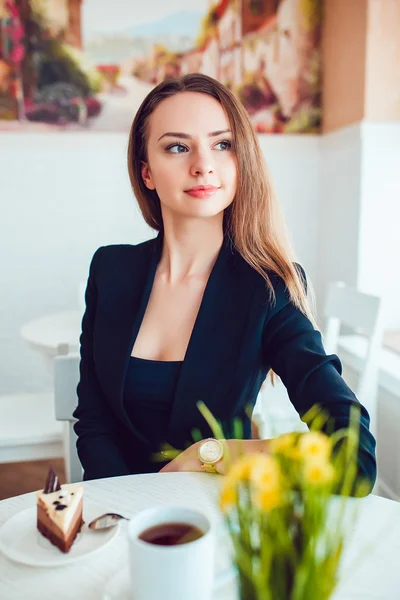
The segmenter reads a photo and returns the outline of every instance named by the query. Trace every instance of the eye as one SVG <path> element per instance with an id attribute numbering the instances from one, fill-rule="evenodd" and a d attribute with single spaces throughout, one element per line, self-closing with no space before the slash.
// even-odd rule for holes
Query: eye
<path id="1" fill-rule="evenodd" d="M 188 150 L 187 149 L 186 147 L 179 143 L 175 143 L 170 145 L 165 149 L 167 152 L 174 153 L 183 153 Z"/>
<path id="2" fill-rule="evenodd" d="M 223 147 L 219 149 L 224 150 L 228 150 L 232 148 L 232 143 L 229 141 L 227 139 L 216 144 L 215 149 L 218 145 L 219 146 L 223 145 Z"/>

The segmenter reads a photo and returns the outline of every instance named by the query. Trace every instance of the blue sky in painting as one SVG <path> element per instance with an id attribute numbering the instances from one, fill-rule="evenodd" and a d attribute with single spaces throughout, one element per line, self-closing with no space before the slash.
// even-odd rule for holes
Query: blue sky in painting
<path id="1" fill-rule="evenodd" d="M 142 1 L 136 0 L 92 0 L 86 0 L 82 5 L 83 23 L 83 34 L 86 39 L 94 34 L 105 34 L 120 33 L 135 35 L 182 34 L 195 35 L 201 17 L 212 3 L 208 0 L 146 0 Z"/>

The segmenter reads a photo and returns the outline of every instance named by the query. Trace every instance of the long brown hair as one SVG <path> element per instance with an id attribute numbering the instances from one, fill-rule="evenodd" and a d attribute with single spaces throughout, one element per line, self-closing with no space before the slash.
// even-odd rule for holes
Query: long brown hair
<path id="1" fill-rule="evenodd" d="M 158 231 L 163 231 L 162 216 L 159 197 L 155 191 L 151 191 L 145 186 L 141 173 L 141 163 L 147 161 L 147 145 L 150 116 L 160 102 L 169 97 L 182 92 L 198 92 L 207 94 L 218 100 L 227 114 L 232 132 L 233 146 L 237 160 L 238 174 L 237 190 L 233 202 L 224 211 L 224 233 L 229 236 L 238 252 L 265 280 L 270 291 L 271 299 L 274 300 L 274 290 L 267 271 L 277 274 L 284 280 L 291 302 L 314 322 L 311 310 L 308 304 L 302 275 L 294 264 L 294 257 L 278 204 L 275 197 L 259 143 L 246 110 L 232 92 L 213 78 L 200 73 L 191 73 L 180 77 L 168 79 L 160 83 L 147 95 L 137 112 L 130 130 L 128 153 L 128 171 L 133 190 L 144 218 L 148 225 Z"/>

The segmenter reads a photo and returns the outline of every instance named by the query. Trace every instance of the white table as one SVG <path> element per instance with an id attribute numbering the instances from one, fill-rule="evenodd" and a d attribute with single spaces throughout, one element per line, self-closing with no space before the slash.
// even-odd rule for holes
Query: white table
<path id="1" fill-rule="evenodd" d="M 82 311 L 76 310 L 46 316 L 27 323 L 22 326 L 20 332 L 23 339 L 34 349 L 42 352 L 48 358 L 53 358 L 58 354 L 64 354 L 69 352 L 75 352 L 79 350 L 79 338 L 81 330 Z"/>
<path id="2" fill-rule="evenodd" d="M 400 504 L 374 496 L 356 501 L 360 504 L 360 518 L 352 534 L 344 561 L 343 576 L 348 575 L 340 584 L 332 600 L 398 600 L 400 587 Z M 27 567 L 11 561 L 0 553 L 0 600 L 73 600 L 100 600 L 110 580 L 127 562 L 127 546 L 125 528 L 121 528 L 119 535 L 101 551 L 68 566 L 56 568 L 43 568 Z M 85 482 L 85 497 L 105 505 L 110 509 L 130 517 L 139 511 L 151 506 L 171 503 L 195 506 L 204 510 L 213 518 L 219 518 L 216 503 L 220 477 L 201 473 L 167 473 L 123 477 Z M 35 494 L 27 494 L 0 502 L 0 525 L 19 510 L 35 505 Z M 237 600 L 237 594 L 233 585 L 229 585 L 218 590 L 218 600 Z M 348 569 L 355 559 L 355 567 Z"/>

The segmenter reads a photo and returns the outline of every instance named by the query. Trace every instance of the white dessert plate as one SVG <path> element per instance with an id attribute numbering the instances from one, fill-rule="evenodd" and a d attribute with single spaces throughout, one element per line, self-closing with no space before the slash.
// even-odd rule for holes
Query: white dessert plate
<path id="1" fill-rule="evenodd" d="M 85 523 L 68 553 L 63 553 L 39 533 L 36 526 L 36 517 L 37 511 L 36 506 L 20 511 L 8 519 L 0 528 L 0 551 L 14 561 L 27 565 L 41 567 L 57 567 L 69 564 L 100 550 L 115 537 L 119 529 L 119 524 L 108 530 L 91 531 L 88 527 L 88 522 L 104 513 L 110 512 L 109 508 L 103 506 L 84 498 L 83 511 L 83 518 Z"/>

